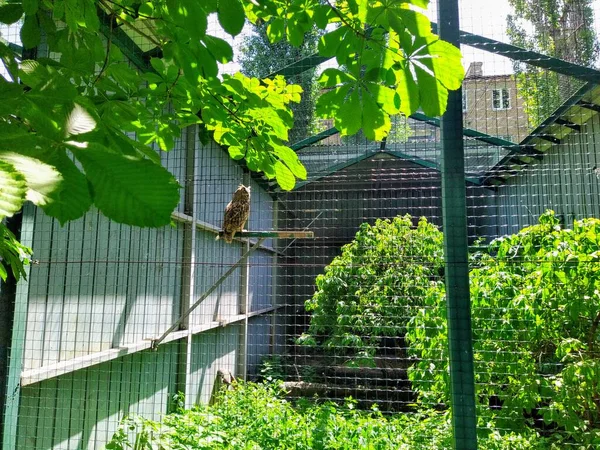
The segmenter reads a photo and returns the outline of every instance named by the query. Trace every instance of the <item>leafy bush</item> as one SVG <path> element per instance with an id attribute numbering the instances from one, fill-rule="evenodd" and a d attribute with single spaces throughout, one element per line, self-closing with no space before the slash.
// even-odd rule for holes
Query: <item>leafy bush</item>
<path id="1" fill-rule="evenodd" d="M 284 358 L 279 355 L 271 355 L 264 358 L 261 362 L 259 370 L 260 376 L 259 381 L 273 382 L 285 380 L 286 376 L 284 368 Z"/>
<path id="2" fill-rule="evenodd" d="M 475 368 L 479 414 L 482 422 L 493 420 L 499 429 L 519 430 L 532 425 L 558 431 L 576 441 L 591 445 L 600 445 L 600 347 L 598 331 L 600 316 L 600 219 L 587 219 L 575 222 L 572 229 L 562 228 L 553 212 L 549 211 L 540 217 L 539 224 L 523 229 L 517 234 L 500 238 L 490 244 L 488 254 L 480 254 L 471 273 L 471 291 Z M 419 310 L 409 325 L 407 336 L 412 353 L 420 359 L 409 371 L 409 376 L 424 402 L 449 402 L 446 312 L 444 297 L 438 292 L 430 292 L 426 299 L 426 307 Z"/>
<path id="3" fill-rule="evenodd" d="M 332 353 L 353 358 L 355 362 L 370 363 L 384 336 L 395 337 L 403 336 L 408 322 L 431 290 L 439 290 L 443 263 L 442 233 L 423 217 L 414 228 L 410 214 L 390 220 L 377 220 L 374 225 L 362 224 L 353 241 L 342 247 L 342 251 L 316 280 L 317 291 L 312 298 L 306 301 L 305 306 L 312 313 L 309 330 L 299 338 L 299 343 L 321 345 Z"/>
<path id="4" fill-rule="evenodd" d="M 362 412 L 355 409 L 351 399 L 341 406 L 330 402 L 319 404 L 305 402 L 297 407 L 284 399 L 281 391 L 273 384 L 248 384 L 237 384 L 234 390 L 221 392 L 217 401 L 211 406 L 201 405 L 189 410 L 180 409 L 176 413 L 165 416 L 161 422 L 131 416 L 124 421 L 107 446 L 109 450 L 139 449 L 236 450 L 315 450 L 340 450 L 439 449 L 452 447 L 450 418 L 448 412 L 428 411 L 416 414 L 401 414 L 385 417 L 377 411 Z M 480 447 L 489 450 L 549 449 L 553 447 L 534 432 L 528 431 L 521 434 L 509 433 L 502 435 L 496 432 L 480 437 Z"/>

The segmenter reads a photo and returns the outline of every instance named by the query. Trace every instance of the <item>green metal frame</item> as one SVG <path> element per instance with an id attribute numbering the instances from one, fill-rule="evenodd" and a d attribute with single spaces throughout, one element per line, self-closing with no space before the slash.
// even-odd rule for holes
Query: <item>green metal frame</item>
<path id="1" fill-rule="evenodd" d="M 505 139 L 500 138 L 469 128 L 463 128 L 463 135 L 467 137 L 471 137 L 479 141 L 519 152 L 527 152 L 522 149 L 522 145 Z M 339 132 L 334 126 L 313 136 L 304 139 L 292 145 L 291 148 L 297 151 L 299 151 Z M 430 117 L 422 113 L 416 113 L 408 117 L 414 120 L 420 121 L 439 128 L 441 119 Z"/>
<path id="2" fill-rule="evenodd" d="M 308 180 L 296 184 L 294 191 L 311 183 L 318 181 L 339 171 L 354 165 L 360 162 L 370 158 L 378 154 L 387 154 L 396 158 L 408 161 L 417 165 L 440 172 L 440 166 L 433 161 L 424 159 L 400 152 L 387 149 L 382 150 L 379 146 L 372 149 L 368 150 L 362 155 L 328 167 L 325 171 Z M 467 177 L 466 176 L 465 181 L 473 185 L 480 186 L 481 182 L 479 178 Z"/>
<path id="3" fill-rule="evenodd" d="M 317 181 L 326 177 L 336 172 L 344 169 L 369 158 L 374 156 L 377 152 L 377 150 L 367 150 L 364 154 L 354 158 L 352 158 L 347 161 L 333 165 L 328 168 L 326 172 L 319 174 L 312 179 L 297 183 L 294 189 L 294 191 L 304 186 Z"/>
<path id="4" fill-rule="evenodd" d="M 565 61 L 557 58 L 492 39 L 479 35 L 460 30 L 458 44 L 463 44 L 495 54 L 506 57 L 538 67 L 554 71 L 561 74 L 570 76 L 587 82 L 600 83 L 600 71 L 587 67 Z M 315 53 L 275 72 L 271 75 L 280 75 L 290 76 L 299 74 L 304 71 L 312 69 L 321 64 L 334 58 L 334 57 L 325 58 Z M 437 34 L 438 28 L 438 23 L 431 22 L 433 32 Z"/>
<path id="5" fill-rule="evenodd" d="M 450 374 L 453 439 L 453 447 L 458 450 L 477 450 L 477 444 L 474 371 L 469 274 L 464 142 L 463 136 L 462 89 L 449 92 L 447 110 L 440 120 L 442 149 L 442 205 L 445 263 L 445 274 Z M 458 0 L 439 0 L 438 7 L 439 33 L 441 38 L 455 45 L 459 46 L 459 13 Z"/>
<path id="6" fill-rule="evenodd" d="M 112 42 L 117 45 L 123 54 L 141 70 L 147 72 L 156 72 L 149 63 L 149 59 L 145 57 L 144 53 L 134 41 L 122 30 L 113 17 L 100 8 L 97 8 L 101 31 L 108 38 L 112 39 Z"/>
<path id="7" fill-rule="evenodd" d="M 336 127 L 332 127 L 317 134 L 301 140 L 295 143 L 290 146 L 293 150 L 298 151 L 305 148 L 310 146 L 322 140 L 334 135 L 338 134 L 339 132 Z"/>
<path id="8" fill-rule="evenodd" d="M 582 100 L 596 85 L 590 82 L 585 84 L 570 98 L 566 101 L 550 116 L 546 119 L 529 134 L 519 145 L 523 148 L 533 147 L 535 139 L 544 139 L 544 137 L 549 135 L 543 131 L 553 124 L 558 122 L 559 119 L 566 120 L 561 118 L 570 108 L 579 104 Z M 507 171 L 512 161 L 519 157 L 518 152 L 512 151 L 486 172 L 481 181 L 483 185 L 492 184 L 492 180 L 504 180 L 504 177 L 499 177 L 499 173 Z M 573 128 L 573 126 L 562 124 L 561 125 Z"/>
<path id="9" fill-rule="evenodd" d="M 570 76 L 588 82 L 600 83 L 600 71 L 595 69 L 568 62 L 557 58 L 492 39 L 479 35 L 460 30 L 459 43 L 475 48 L 506 57 L 538 67 L 554 71 L 561 74 Z M 436 23 L 432 23 L 432 29 L 435 33 L 438 28 Z"/>

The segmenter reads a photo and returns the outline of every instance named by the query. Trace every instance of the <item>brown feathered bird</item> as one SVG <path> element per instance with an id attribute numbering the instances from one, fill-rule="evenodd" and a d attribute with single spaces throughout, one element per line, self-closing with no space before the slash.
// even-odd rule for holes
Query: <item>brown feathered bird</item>
<path id="1" fill-rule="evenodd" d="M 240 185 L 233 195 L 231 202 L 226 206 L 224 216 L 223 227 L 217 238 L 223 238 L 227 243 L 231 243 L 236 232 L 241 232 L 249 216 L 250 210 L 250 188 L 243 185 Z"/>

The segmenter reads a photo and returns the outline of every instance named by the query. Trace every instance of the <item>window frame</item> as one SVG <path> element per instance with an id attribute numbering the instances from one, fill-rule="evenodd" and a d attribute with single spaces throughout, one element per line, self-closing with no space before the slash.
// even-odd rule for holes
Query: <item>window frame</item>
<path id="1" fill-rule="evenodd" d="M 492 110 L 496 111 L 509 110 L 512 108 L 512 105 L 510 88 L 503 87 L 501 88 L 496 88 L 492 89 Z M 494 96 L 495 92 L 500 92 L 499 102 L 500 100 L 500 107 L 495 107 L 495 101 Z M 506 107 L 503 106 L 504 100 L 503 92 L 507 93 L 508 106 Z"/>

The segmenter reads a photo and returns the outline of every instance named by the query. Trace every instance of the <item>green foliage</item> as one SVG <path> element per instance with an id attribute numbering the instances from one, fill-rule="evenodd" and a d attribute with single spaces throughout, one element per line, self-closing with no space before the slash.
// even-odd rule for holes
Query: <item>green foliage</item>
<path id="1" fill-rule="evenodd" d="M 322 346 L 333 354 L 350 357 L 353 363 L 370 364 L 383 336 L 397 337 L 405 335 L 407 323 L 423 303 L 430 291 L 440 292 L 442 283 L 440 277 L 444 262 L 443 258 L 442 233 L 423 217 L 414 228 L 411 216 L 407 215 L 389 220 L 377 220 L 374 225 L 362 224 L 353 241 L 343 247 L 341 255 L 335 258 L 316 279 L 317 290 L 312 298 L 306 301 L 306 309 L 312 313 L 309 330 L 298 339 L 300 343 Z"/>
<path id="2" fill-rule="evenodd" d="M 354 134 L 361 128 L 368 139 L 379 140 L 386 136 L 391 126 L 390 116 L 400 112 L 408 116 L 421 106 L 427 115 L 440 115 L 445 110 L 448 89 L 459 89 L 464 73 L 458 49 L 441 40 L 431 32 L 430 21 L 417 9 L 427 7 L 428 0 L 413 0 L 405 2 L 373 1 L 362 0 L 322 3 L 318 0 L 291 2 L 278 0 L 272 2 L 272 6 L 258 6 L 250 1 L 248 8 L 257 18 L 267 21 L 274 19 L 266 30 L 270 40 L 275 43 L 285 35 L 293 45 L 301 45 L 301 37 L 313 24 L 324 31 L 328 24 L 337 24 L 336 28 L 323 34 L 319 40 L 318 51 L 321 56 L 335 57 L 341 69 L 325 69 L 319 80 L 323 88 L 329 89 L 317 100 L 317 115 L 332 119 L 342 135 Z"/>
<path id="3" fill-rule="evenodd" d="M 306 170 L 287 144 L 294 120 L 290 105 L 301 101 L 302 88 L 279 77 L 263 80 L 242 75 L 219 75 L 219 64 L 233 60 L 233 49 L 224 39 L 207 34 L 208 16 L 215 13 L 224 31 L 234 36 L 240 33 L 246 20 L 269 23 L 265 31 L 272 43 L 284 38 L 297 47 L 308 37 L 323 33 L 318 49 L 322 55 L 334 55 L 343 66 L 341 85 L 324 95 L 319 114 L 332 117 L 345 133 L 363 128 L 366 137 L 382 139 L 390 129 L 390 114 L 413 112 L 420 105 L 430 114 L 441 114 L 445 108 L 447 89 L 458 89 L 463 76 L 459 50 L 431 35 L 429 20 L 410 6 L 425 8 L 428 1 L 388 2 L 344 1 L 333 4 L 314 0 L 210 0 L 152 1 L 127 0 L 105 1 L 84 0 L 54 1 L 23 0 L 0 5 L 0 23 L 11 24 L 22 20 L 21 38 L 26 54 L 18 55 L 5 43 L 0 41 L 0 57 L 8 75 L 0 78 L 0 182 L 0 219 L 13 215 L 29 200 L 62 223 L 79 218 L 93 205 L 112 220 L 138 226 L 160 226 L 170 223 L 170 215 L 180 198 L 178 182 L 161 165 L 156 149 L 170 151 L 186 126 L 198 124 L 202 141 L 212 133 L 216 142 L 228 148 L 231 158 L 244 160 L 250 170 L 261 172 L 285 190 L 293 189 L 297 179 L 306 179 Z M 133 68 L 121 50 L 133 51 L 116 29 L 126 29 L 156 49 L 148 67 Z M 325 86 L 333 87 L 325 76 Z M 37 56 L 35 48 L 43 41 Z M 135 63 L 144 66 L 143 57 Z"/>
<path id="4" fill-rule="evenodd" d="M 523 229 L 517 234 L 497 239 L 490 244 L 488 253 L 480 254 L 471 273 L 471 291 L 475 368 L 480 421 L 494 421 L 498 428 L 517 430 L 533 425 L 533 418 L 538 414 L 548 426 L 553 426 L 570 440 L 595 447 L 600 443 L 600 332 L 600 219 L 587 219 L 575 222 L 572 229 L 563 228 L 553 212 L 549 211 L 540 217 L 539 224 Z M 412 353 L 420 359 L 409 372 L 410 379 L 418 390 L 422 402 L 449 402 L 446 313 L 443 293 L 427 296 L 426 305 L 411 321 L 407 335 Z"/>
<path id="5" fill-rule="evenodd" d="M 317 42 L 322 32 L 313 29 L 306 33 L 301 46 L 293 46 L 284 37 L 276 42 L 269 41 L 267 29 L 280 22 L 273 18 L 268 22 L 260 22 L 252 26 L 252 34 L 246 38 L 239 57 L 239 61 L 244 74 L 252 77 L 263 78 L 280 69 L 283 65 L 298 61 L 314 54 L 317 50 Z M 316 98 L 318 94 L 318 87 L 316 81 L 316 69 L 313 67 L 293 76 L 294 83 L 302 88 L 302 96 L 299 103 L 290 104 L 295 119 L 294 125 L 289 134 L 289 141 L 293 143 L 305 138 L 313 131 L 314 113 Z"/>
<path id="6" fill-rule="evenodd" d="M 447 412 L 425 411 L 421 413 L 405 414 L 384 417 L 375 409 L 370 412 L 357 411 L 351 398 L 341 406 L 333 403 L 315 404 L 304 401 L 296 407 L 284 399 L 281 390 L 274 384 L 265 385 L 248 383 L 237 385 L 232 391 L 223 391 L 213 406 L 201 405 L 189 410 L 180 409 L 176 413 L 165 416 L 160 422 L 132 416 L 126 418 L 106 448 L 110 450 L 139 449 L 197 449 L 208 450 L 227 449 L 268 450 L 272 449 L 291 450 L 355 450 L 430 449 L 452 448 L 450 416 Z M 558 449 L 532 431 L 520 433 L 491 433 L 480 436 L 480 447 L 489 450 Z"/>
<path id="7" fill-rule="evenodd" d="M 264 358 L 261 362 L 260 368 L 259 370 L 260 374 L 260 378 L 264 381 L 270 382 L 277 381 L 283 381 L 285 378 L 285 373 L 283 365 L 283 357 L 279 355 L 274 355 Z"/>
<path id="8" fill-rule="evenodd" d="M 560 59 L 589 67 L 595 65 L 599 50 L 599 46 L 595 31 L 592 0 L 572 0 L 567 2 L 563 0 L 508 0 L 515 12 L 507 17 L 507 32 L 510 42 L 518 46 L 554 56 Z M 536 127 L 570 96 L 578 86 L 577 81 L 564 76 L 515 61 L 514 67 L 520 96 L 524 99 L 525 109 L 531 127 Z"/>
<path id="9" fill-rule="evenodd" d="M 21 276 L 25 278 L 26 274 L 24 266 L 29 264 L 32 251 L 29 247 L 23 246 L 16 238 L 12 232 L 8 229 L 4 223 L 0 223 L 0 255 L 2 259 L 0 266 L 0 277 L 3 281 L 7 280 L 9 268 L 17 282 Z"/>

